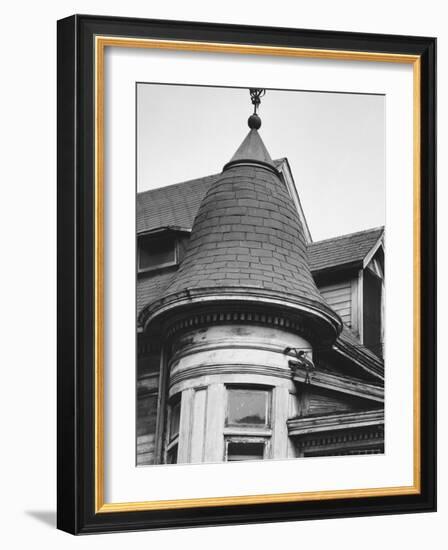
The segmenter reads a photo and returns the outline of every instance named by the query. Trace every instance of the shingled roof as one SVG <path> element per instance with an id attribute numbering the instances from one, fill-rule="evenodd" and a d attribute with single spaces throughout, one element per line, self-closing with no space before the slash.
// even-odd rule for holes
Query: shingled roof
<path id="1" fill-rule="evenodd" d="M 219 179 L 220 173 L 183 182 L 158 189 L 151 190 L 137 194 L 137 232 L 141 233 L 163 227 L 172 227 L 190 230 L 192 226 L 202 200 L 210 186 Z M 315 242 L 308 245 L 308 259 L 310 268 L 313 273 L 349 264 L 355 265 L 361 263 L 368 253 L 376 243 L 384 231 L 384 227 L 380 227 Z M 279 167 L 282 161 L 274 160 L 274 166 Z"/>
<path id="2" fill-rule="evenodd" d="M 137 194 L 137 233 L 140 233 L 162 227 L 181 227 L 190 230 L 201 203 L 205 195 L 211 184 L 217 180 L 220 174 L 215 174 L 209 176 L 183 182 L 172 185 L 143 192 Z"/>
<path id="3" fill-rule="evenodd" d="M 308 333 L 324 341 L 333 342 L 342 329 L 341 320 L 325 301 L 317 288 L 308 265 L 305 235 L 299 213 L 256 128 L 252 127 L 234 156 L 206 192 L 194 220 L 186 252 L 177 271 L 165 290 L 163 297 L 143 310 L 142 317 L 150 324 L 160 315 L 167 316 L 166 312 L 183 308 L 187 300 L 189 307 L 203 307 L 204 299 L 220 308 L 224 296 L 236 303 L 254 303 L 279 310 L 287 309 L 290 315 L 301 322 L 306 318 Z"/>
<path id="4" fill-rule="evenodd" d="M 211 185 L 221 177 L 221 173 L 141 193 L 137 197 L 138 231 L 142 232 L 163 227 L 175 227 L 190 230 L 197 214 L 201 203 Z M 381 227 L 324 240 L 307 245 L 308 261 L 313 274 L 329 268 L 362 262 L 383 233 L 385 229 Z M 177 269 L 171 269 L 140 278 L 137 282 L 137 315 L 145 307 L 161 298 L 176 279 Z M 363 363 L 369 362 L 369 371 L 382 375 L 382 362 L 366 348 L 360 344 L 358 338 L 345 326 L 343 331 L 336 343 L 335 348 L 345 354 L 348 350 Z M 246 167 L 249 179 L 255 175 L 256 167 Z M 279 166 L 281 161 L 274 161 L 274 165 Z M 220 232 L 227 230 L 221 227 Z M 264 177 L 267 172 L 263 170 Z"/>
<path id="5" fill-rule="evenodd" d="M 312 243 L 308 245 L 308 256 L 311 269 L 314 272 L 322 271 L 327 269 L 350 264 L 356 265 L 361 263 L 380 238 L 384 231 L 384 227 L 379 227 L 371 229 L 340 236 Z"/>
<path id="6" fill-rule="evenodd" d="M 306 258 L 306 249 L 301 222 L 284 185 L 275 174 L 265 169 L 252 166 L 236 166 L 224 172 L 207 193 L 203 200 L 192 229 L 187 255 L 181 264 L 174 283 L 168 288 L 167 292 L 188 288 L 234 286 L 254 287 L 296 293 L 318 301 L 322 300 L 309 271 Z"/>
<path id="7" fill-rule="evenodd" d="M 139 277 L 137 280 L 137 295 L 136 299 L 137 305 L 137 316 L 144 307 L 153 302 L 162 295 L 172 279 L 176 270 L 170 269 L 168 270 L 160 271 L 152 274 L 150 277 Z"/>
<path id="8" fill-rule="evenodd" d="M 149 231 L 162 227 L 180 227 L 190 230 L 192 226 L 201 202 L 210 186 L 220 177 L 221 173 L 194 179 L 164 187 L 145 191 L 137 194 L 137 233 Z M 278 168 L 282 164 L 282 159 L 273 161 L 274 166 Z"/>
<path id="9" fill-rule="evenodd" d="M 368 230 L 345 235 L 316 242 L 308 245 L 308 258 L 311 271 L 315 274 L 334 267 L 346 265 L 356 265 L 356 263 L 361 263 L 384 232 L 384 227 L 379 227 Z M 173 275 L 173 270 L 167 272 L 162 272 L 149 277 L 139 278 L 137 288 L 137 313 L 139 313 L 142 307 L 157 299 L 166 288 Z"/>

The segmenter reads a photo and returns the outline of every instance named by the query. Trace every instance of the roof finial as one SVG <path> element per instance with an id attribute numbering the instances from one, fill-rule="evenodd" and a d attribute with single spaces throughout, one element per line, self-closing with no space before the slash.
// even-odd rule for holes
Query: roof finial
<path id="1" fill-rule="evenodd" d="M 261 120 L 257 113 L 257 110 L 261 102 L 261 98 L 265 95 L 266 91 L 265 89 L 255 88 L 250 88 L 249 90 L 252 104 L 254 105 L 254 113 L 250 116 L 248 120 L 248 124 L 251 129 L 258 130 L 261 126 Z"/>

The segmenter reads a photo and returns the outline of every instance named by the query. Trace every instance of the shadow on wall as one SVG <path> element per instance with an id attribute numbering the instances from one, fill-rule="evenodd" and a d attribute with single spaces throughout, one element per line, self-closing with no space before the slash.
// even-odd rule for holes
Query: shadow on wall
<path id="1" fill-rule="evenodd" d="M 24 512 L 29 516 L 30 516 L 44 524 L 53 528 L 56 528 L 56 510 L 28 510 Z"/>

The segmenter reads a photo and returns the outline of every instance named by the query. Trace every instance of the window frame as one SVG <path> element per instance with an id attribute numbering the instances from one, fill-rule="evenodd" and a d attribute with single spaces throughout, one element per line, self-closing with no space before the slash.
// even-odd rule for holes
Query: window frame
<path id="1" fill-rule="evenodd" d="M 228 457 L 228 447 L 230 442 L 239 443 L 263 443 L 264 447 L 263 459 L 252 459 L 255 460 L 265 460 L 271 458 L 271 446 L 273 430 L 273 394 L 274 386 L 270 385 L 252 384 L 230 383 L 225 385 L 226 394 L 224 427 L 223 431 L 224 443 L 224 454 L 223 458 L 224 462 L 229 462 Z M 263 391 L 267 393 L 266 406 L 266 425 L 246 424 L 228 424 L 229 400 L 229 390 L 244 390 Z"/>
<path id="2" fill-rule="evenodd" d="M 247 461 L 265 460 L 269 458 L 270 452 L 271 437 L 269 436 L 264 437 L 258 436 L 259 437 L 249 436 L 246 437 L 241 435 L 230 435 L 224 437 L 224 460 L 226 463 L 231 462 L 244 462 L 244 460 L 240 461 L 233 461 L 228 459 L 229 453 L 229 444 L 233 443 L 252 444 L 259 444 L 263 445 L 263 454 L 262 458 L 248 459 Z"/>
<path id="3" fill-rule="evenodd" d="M 178 464 L 178 450 L 179 444 L 178 437 L 168 445 L 166 451 L 166 455 L 165 464 L 169 465 L 174 464 Z M 175 456 L 176 460 L 172 462 L 167 459 L 175 452 Z"/>
<path id="4" fill-rule="evenodd" d="M 226 393 L 225 414 L 225 422 L 224 420 L 225 431 L 230 431 L 233 433 L 242 431 L 245 433 L 252 431 L 258 433 L 262 431 L 272 433 L 272 413 L 273 387 L 253 384 L 225 384 Z M 264 425 L 258 424 L 245 423 L 237 424 L 229 424 L 229 392 L 233 390 L 250 391 L 262 391 L 267 394 L 265 415 L 266 421 Z"/>
<path id="5" fill-rule="evenodd" d="M 169 399 L 166 418 L 165 439 L 165 443 L 163 457 L 163 464 L 178 464 L 178 452 L 180 433 L 180 427 L 182 407 L 182 397 L 181 393 L 174 395 L 170 400 Z M 173 408 L 179 406 L 179 427 L 177 432 L 173 435 L 171 432 L 171 422 L 172 418 Z M 168 462 L 168 458 L 170 454 L 174 452 L 176 448 L 176 462 Z"/>
<path id="6" fill-rule="evenodd" d="M 159 232 L 151 233 L 153 232 L 139 233 L 137 236 L 137 273 L 142 274 L 155 271 L 169 267 L 177 266 L 179 262 L 179 253 L 178 238 L 175 233 L 169 231 L 167 232 Z M 140 263 L 141 255 L 141 246 L 142 240 L 146 237 L 150 237 L 154 239 L 168 237 L 172 235 L 174 252 L 174 260 L 158 264 L 154 266 L 142 268 Z"/>
<path id="7" fill-rule="evenodd" d="M 167 426 L 167 440 L 169 444 L 174 440 L 179 438 L 180 428 L 181 406 L 181 394 L 178 394 L 171 399 L 168 405 Z M 173 416 L 173 410 L 178 407 L 179 409 L 179 424 L 177 432 L 173 435 L 171 432 L 171 428 L 172 428 L 171 424 Z"/>

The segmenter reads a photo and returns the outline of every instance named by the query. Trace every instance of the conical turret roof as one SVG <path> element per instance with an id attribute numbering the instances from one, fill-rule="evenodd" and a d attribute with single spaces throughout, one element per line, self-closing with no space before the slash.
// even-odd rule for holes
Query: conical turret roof
<path id="1" fill-rule="evenodd" d="M 165 311 L 170 303 L 173 308 L 177 300 L 185 306 L 185 296 L 190 307 L 195 303 L 228 300 L 274 304 L 295 310 L 295 314 L 313 318 L 326 334 L 326 340 L 334 339 L 341 328 L 341 320 L 325 303 L 316 286 L 309 268 L 304 232 L 300 218 L 283 180 L 277 171 L 257 129 L 252 128 L 230 161 L 225 165 L 222 174 L 206 193 L 194 222 L 186 254 L 179 268 L 160 303 L 154 305 L 154 313 L 158 308 Z"/>
<path id="2" fill-rule="evenodd" d="M 255 129 L 251 129 L 231 159 L 226 165 L 224 169 L 228 168 L 236 164 L 244 164 L 246 163 L 250 164 L 257 163 L 276 170 L 274 164 L 270 155 L 257 130 Z"/>

